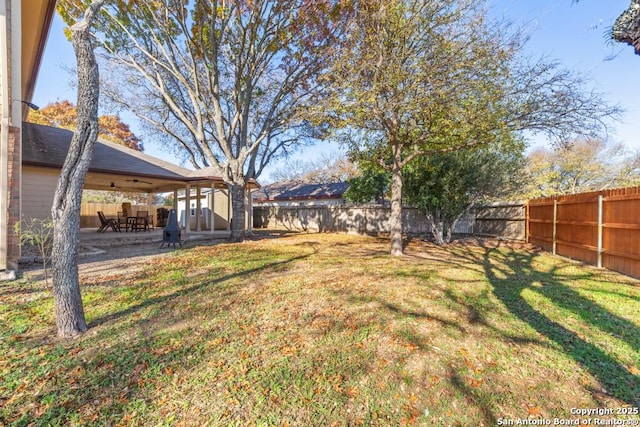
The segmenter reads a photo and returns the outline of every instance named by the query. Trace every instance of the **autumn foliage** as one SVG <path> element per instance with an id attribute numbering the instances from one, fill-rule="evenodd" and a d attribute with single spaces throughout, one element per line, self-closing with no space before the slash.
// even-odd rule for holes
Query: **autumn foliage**
<path id="1" fill-rule="evenodd" d="M 77 107 L 71 102 L 67 100 L 53 102 L 39 110 L 30 111 L 29 121 L 33 123 L 57 127 L 71 130 L 75 130 L 77 119 Z M 127 146 L 132 149 L 139 151 L 143 151 L 143 145 L 141 140 L 130 130 L 129 126 L 121 121 L 120 117 L 113 115 L 103 115 L 98 117 L 99 127 L 99 138 Z"/>

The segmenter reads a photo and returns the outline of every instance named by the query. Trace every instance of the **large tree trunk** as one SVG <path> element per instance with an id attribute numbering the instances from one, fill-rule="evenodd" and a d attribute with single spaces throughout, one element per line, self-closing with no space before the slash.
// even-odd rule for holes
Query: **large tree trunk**
<path id="1" fill-rule="evenodd" d="M 402 167 L 401 148 L 399 144 L 395 143 L 392 145 L 393 153 L 393 159 L 391 183 L 391 201 L 390 224 L 391 255 L 395 256 L 399 256 L 403 255 L 402 224 Z"/>
<path id="2" fill-rule="evenodd" d="M 95 0 L 87 10 L 84 19 L 71 27 L 71 41 L 77 58 L 78 90 L 78 123 L 68 153 L 62 168 L 54 196 L 52 208 L 53 227 L 52 270 L 54 306 L 58 336 L 65 338 L 76 336 L 86 331 L 87 326 L 84 314 L 79 284 L 77 262 L 82 191 L 87 171 L 89 167 L 98 133 L 98 119 L 99 75 L 91 40 L 90 27 L 94 15 L 105 0 Z"/>
<path id="3" fill-rule="evenodd" d="M 431 228 L 432 234 L 437 245 L 442 246 L 448 244 L 452 241 L 452 234 L 458 222 L 468 210 L 465 210 L 452 221 L 450 219 L 444 218 L 437 211 L 435 215 L 431 214 L 427 214 L 426 216 Z"/>
<path id="4" fill-rule="evenodd" d="M 233 242 L 241 242 L 245 240 L 246 236 L 245 229 L 246 231 L 245 222 L 245 193 L 246 189 L 244 184 L 227 184 L 231 195 L 232 211 L 232 217 L 230 241 Z"/>
<path id="5" fill-rule="evenodd" d="M 427 214 L 426 216 L 429 226 L 430 224 L 431 233 L 437 246 L 441 246 L 445 244 L 445 232 L 444 234 L 445 225 L 443 221 L 441 220 L 440 216 L 437 212 L 434 214 Z"/>

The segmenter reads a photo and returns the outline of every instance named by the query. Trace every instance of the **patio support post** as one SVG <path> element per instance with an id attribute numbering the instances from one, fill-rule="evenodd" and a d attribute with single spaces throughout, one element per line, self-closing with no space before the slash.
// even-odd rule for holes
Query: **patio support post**
<path id="1" fill-rule="evenodd" d="M 149 193 L 148 194 L 147 201 L 147 205 L 148 217 L 150 217 L 150 225 L 154 224 L 154 220 L 155 216 L 153 210 L 153 193 L 151 192 Z"/>
<path id="2" fill-rule="evenodd" d="M 200 225 L 201 219 L 201 189 L 200 185 L 196 185 L 196 208 L 195 212 L 196 228 L 195 232 L 200 232 L 201 230 L 201 223 Z"/>
<path id="3" fill-rule="evenodd" d="M 215 185 L 212 181 L 211 186 L 211 195 L 209 203 L 210 228 L 210 232 L 213 234 L 215 230 Z"/>
<path id="4" fill-rule="evenodd" d="M 179 219 L 178 204 L 178 189 L 175 189 L 173 192 L 173 197 L 174 195 L 173 202 L 173 206 L 176 212 L 176 217 L 177 221 Z"/>
<path id="5" fill-rule="evenodd" d="M 598 197 L 598 213 L 597 236 L 597 268 L 602 268 L 603 241 L 603 216 L 604 198 L 601 193 Z"/>
<path id="6" fill-rule="evenodd" d="M 184 214 L 185 222 L 185 234 L 189 234 L 190 232 L 191 225 L 190 216 L 190 198 L 191 188 L 190 184 L 187 184 L 185 190 L 185 216 Z"/>
<path id="7" fill-rule="evenodd" d="M 246 229 L 250 235 L 252 232 L 253 225 L 252 204 L 252 200 L 251 189 L 248 187 L 245 193 L 246 195 L 245 205 Z"/>

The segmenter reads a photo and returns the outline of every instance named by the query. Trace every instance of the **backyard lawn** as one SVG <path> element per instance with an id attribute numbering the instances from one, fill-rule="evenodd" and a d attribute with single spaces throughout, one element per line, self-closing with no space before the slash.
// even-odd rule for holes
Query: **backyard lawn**
<path id="1" fill-rule="evenodd" d="M 532 246 L 489 240 L 459 242 L 443 249 L 416 239 L 407 245 L 405 258 L 388 256 L 389 240 L 338 234 L 293 234 L 277 236 L 258 233 L 252 242 L 187 248 L 149 262 L 142 271 L 82 279 L 83 298 L 90 332 L 75 341 L 60 341 L 54 338 L 53 300 L 44 283 L 25 280 L 0 284 L 0 425 L 358 426 L 432 425 L 488 426 L 535 419 L 554 423 L 554 418 L 587 421 L 617 419 L 631 424 L 640 418 L 632 414 L 640 405 L 640 281 L 536 251 Z M 577 412 L 597 408 L 602 415 Z"/>

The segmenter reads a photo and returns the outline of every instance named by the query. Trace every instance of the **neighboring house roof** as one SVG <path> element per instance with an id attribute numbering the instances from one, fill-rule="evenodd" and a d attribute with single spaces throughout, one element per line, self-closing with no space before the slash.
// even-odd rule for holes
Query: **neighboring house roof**
<path id="1" fill-rule="evenodd" d="M 331 199 L 342 198 L 343 194 L 350 185 L 346 182 L 322 184 L 312 184 L 293 181 L 285 181 L 263 186 L 260 190 L 253 192 L 253 200 L 256 202 L 279 201 Z"/>

